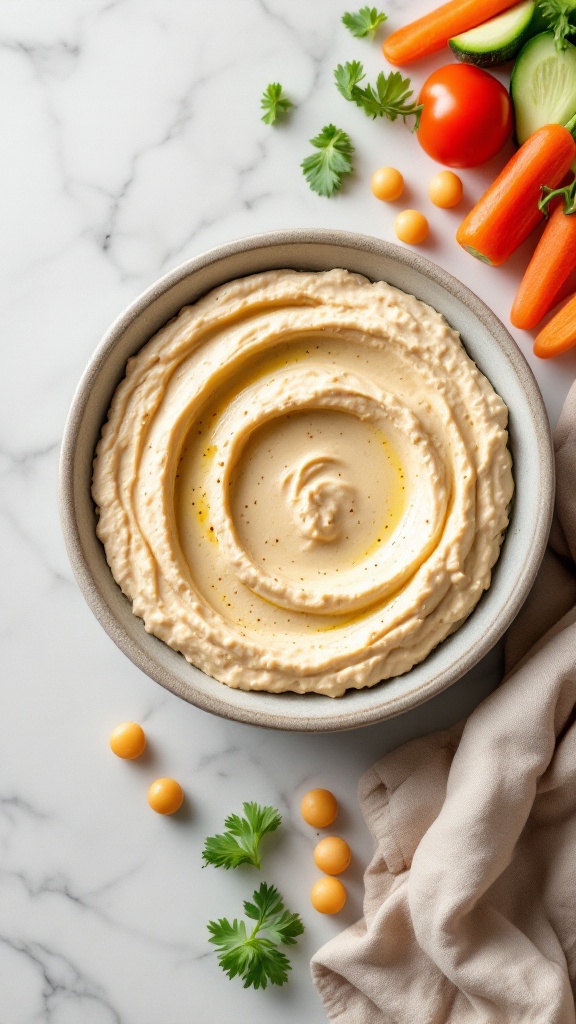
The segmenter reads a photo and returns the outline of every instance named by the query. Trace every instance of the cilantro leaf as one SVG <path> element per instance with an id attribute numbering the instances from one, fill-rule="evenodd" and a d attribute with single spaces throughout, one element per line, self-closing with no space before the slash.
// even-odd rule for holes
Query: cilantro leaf
<path id="1" fill-rule="evenodd" d="M 372 118 L 382 116 L 394 122 L 400 115 L 405 121 L 408 116 L 415 115 L 415 120 L 412 131 L 418 128 L 423 105 L 410 102 L 413 92 L 409 78 L 404 79 L 399 71 L 390 72 L 387 76 L 382 71 L 378 74 L 375 87 L 369 84 L 363 89 L 359 84 L 365 77 L 362 62 L 354 61 L 336 67 L 334 72 L 335 82 L 340 93 L 347 99 L 363 109 L 366 115 Z"/>
<path id="2" fill-rule="evenodd" d="M 254 902 L 244 901 L 244 909 L 247 916 L 251 919 L 257 921 L 269 918 L 277 914 L 282 905 L 282 898 L 277 890 L 272 886 L 268 887 L 265 883 L 261 883 L 260 889 L 254 892 L 253 897 Z"/>
<path id="3" fill-rule="evenodd" d="M 260 102 L 261 107 L 265 112 L 261 119 L 266 124 L 271 125 L 284 116 L 294 105 L 287 96 L 283 94 L 282 84 L 278 83 L 270 83 L 263 92 Z"/>
<path id="4" fill-rule="evenodd" d="M 373 117 L 384 116 L 393 122 L 399 116 L 406 117 L 414 114 L 416 118 L 414 128 L 418 127 L 421 112 L 424 104 L 415 104 L 409 102 L 413 92 L 410 86 L 410 78 L 403 79 L 401 73 L 397 71 L 390 73 L 387 77 L 382 71 L 378 74 L 376 82 L 376 90 L 370 84 L 363 91 L 365 99 L 363 104 L 366 114 Z"/>
<path id="5" fill-rule="evenodd" d="M 341 188 L 343 175 L 352 173 L 353 167 L 350 159 L 355 149 L 347 133 L 331 124 L 323 128 L 319 134 L 310 140 L 311 144 L 319 151 L 307 157 L 301 163 L 302 170 L 311 189 L 320 195 L 329 197 Z"/>
<path id="6" fill-rule="evenodd" d="M 268 931 L 271 941 L 280 942 L 286 945 L 295 945 L 298 936 L 302 935 L 303 929 L 303 924 L 298 914 L 286 910 L 277 918 L 276 922 L 268 924 Z"/>
<path id="7" fill-rule="evenodd" d="M 350 13 L 346 12 L 341 19 L 343 23 L 356 38 L 363 38 L 369 35 L 373 40 L 380 24 L 387 20 L 387 15 L 382 12 L 378 12 L 377 8 L 365 6 L 355 13 Z"/>
<path id="8" fill-rule="evenodd" d="M 272 941 L 289 945 L 296 943 L 296 937 L 302 934 L 303 927 L 299 914 L 293 914 L 284 909 L 282 898 L 279 892 L 273 887 L 262 883 L 259 890 L 255 891 L 253 895 L 254 902 L 244 901 L 244 909 L 247 917 L 258 922 L 266 922 L 265 926 Z"/>
<path id="9" fill-rule="evenodd" d="M 219 964 L 230 979 L 238 975 L 244 982 L 244 987 L 266 988 L 268 983 L 282 986 L 287 980 L 291 965 L 287 956 L 278 948 L 279 944 L 292 945 L 304 930 L 300 916 L 285 910 L 281 895 L 275 887 L 263 882 L 252 896 L 252 902 L 244 901 L 244 909 L 247 917 L 256 922 L 252 932 L 248 932 L 245 922 L 234 919 L 232 923 L 225 918 L 209 922 L 207 927 L 211 937 L 209 941 L 217 947 Z"/>
<path id="10" fill-rule="evenodd" d="M 234 814 L 227 817 L 224 823 L 226 832 L 206 838 L 202 856 L 206 864 L 211 864 L 217 867 L 234 868 L 243 863 L 250 863 L 260 869 L 259 845 L 262 838 L 277 829 L 281 823 L 281 817 L 278 811 L 270 806 L 262 806 L 251 802 L 243 804 L 244 817 Z"/>
<path id="11" fill-rule="evenodd" d="M 548 25 L 548 29 L 554 33 L 555 48 L 559 51 L 566 50 L 566 38 L 576 31 L 575 23 L 576 19 L 576 5 L 573 0 L 541 0 L 538 6 Z"/>
<path id="12" fill-rule="evenodd" d="M 358 102 L 356 96 L 360 94 L 361 90 L 357 88 L 360 82 L 365 78 L 365 74 L 362 63 L 358 61 L 347 62 L 344 66 L 338 65 L 334 72 L 334 75 L 338 89 L 346 100 Z"/>

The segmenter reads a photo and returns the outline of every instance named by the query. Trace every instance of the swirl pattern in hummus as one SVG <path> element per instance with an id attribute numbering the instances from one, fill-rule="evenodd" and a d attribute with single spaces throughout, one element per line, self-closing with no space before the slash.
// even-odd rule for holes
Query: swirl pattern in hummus
<path id="1" fill-rule="evenodd" d="M 98 531 L 114 576 L 148 629 L 218 681 L 244 689 L 315 691 L 333 696 L 406 672 L 463 622 L 487 587 L 499 552 L 513 489 L 505 405 L 465 352 L 458 337 L 438 312 L 397 289 L 339 270 L 322 273 L 271 271 L 226 284 L 179 313 L 128 363 L 126 376 L 116 391 L 94 463 L 93 495 L 99 514 Z"/>

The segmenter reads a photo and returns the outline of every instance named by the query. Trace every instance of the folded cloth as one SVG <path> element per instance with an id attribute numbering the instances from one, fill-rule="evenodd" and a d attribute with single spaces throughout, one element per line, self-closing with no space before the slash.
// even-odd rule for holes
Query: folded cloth
<path id="1" fill-rule="evenodd" d="M 362 809 L 376 843 L 376 852 L 365 874 L 364 919 L 325 945 L 312 960 L 312 975 L 331 1021 L 349 1024 L 572 1024 L 576 1021 L 574 998 L 576 966 L 576 383 L 567 398 L 555 437 L 557 482 L 555 518 L 549 547 L 532 593 L 507 640 L 507 678 L 460 726 L 414 741 L 387 755 L 362 777 L 358 791 Z"/>

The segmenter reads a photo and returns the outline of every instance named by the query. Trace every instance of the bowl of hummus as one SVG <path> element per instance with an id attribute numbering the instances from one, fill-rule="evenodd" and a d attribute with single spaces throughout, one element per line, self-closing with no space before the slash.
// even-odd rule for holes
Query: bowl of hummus
<path id="1" fill-rule="evenodd" d="M 215 714 L 262 726 L 313 731 L 356 728 L 396 715 L 434 696 L 462 676 L 499 640 L 529 592 L 545 548 L 553 505 L 553 456 L 546 412 L 533 374 L 503 325 L 470 290 L 418 254 L 375 239 L 339 231 L 284 231 L 227 244 L 187 262 L 154 284 L 110 327 L 80 381 L 66 426 L 61 463 L 61 510 L 65 537 L 76 577 L 94 613 L 118 646 L 147 674 L 186 700 Z"/>

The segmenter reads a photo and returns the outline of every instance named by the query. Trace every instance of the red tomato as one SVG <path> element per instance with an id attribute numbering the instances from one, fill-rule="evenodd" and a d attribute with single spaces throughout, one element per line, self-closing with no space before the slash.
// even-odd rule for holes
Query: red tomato
<path id="1" fill-rule="evenodd" d="M 480 165 L 496 154 L 510 137 L 513 129 L 512 105 L 507 90 L 497 79 L 482 69 L 473 65 L 455 63 L 436 70 L 425 82 L 420 93 L 419 102 L 424 104 L 417 135 L 422 148 L 434 159 L 448 167 L 464 168 Z"/>

